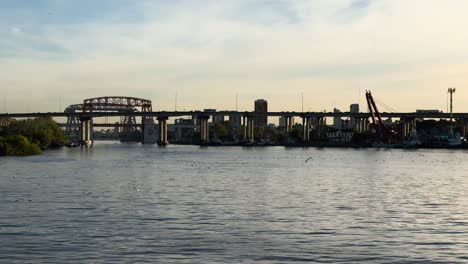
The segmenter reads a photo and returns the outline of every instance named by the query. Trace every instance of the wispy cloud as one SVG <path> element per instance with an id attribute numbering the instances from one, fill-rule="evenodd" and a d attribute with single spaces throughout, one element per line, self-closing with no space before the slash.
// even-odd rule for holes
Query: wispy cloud
<path id="1" fill-rule="evenodd" d="M 436 93 L 446 85 L 468 84 L 462 77 L 468 51 L 468 35 L 464 32 L 468 21 L 463 11 L 468 8 L 468 3 L 462 0 L 441 1 L 433 0 L 315 0 L 238 0 L 226 1 L 204 0 L 150 1 L 110 0 L 98 1 L 5 1 L 0 3 L 0 32 L 4 37 L 0 41 L 0 87 L 8 87 L 4 94 L 21 102 L 29 99 L 17 95 L 33 90 L 37 98 L 47 101 L 51 94 L 68 94 L 71 101 L 90 96 L 113 94 L 130 94 L 160 100 L 161 108 L 171 108 L 168 102 L 173 90 L 182 90 L 186 99 L 181 98 L 181 103 L 191 108 L 212 106 L 221 108 L 226 107 L 222 100 L 235 91 L 249 95 L 245 108 L 252 106 L 250 100 L 258 96 L 280 101 L 276 108 L 286 109 L 295 104 L 295 97 L 287 95 L 303 91 L 312 95 L 309 102 L 319 109 L 326 108 L 327 98 L 334 94 L 342 94 L 342 99 L 332 99 L 345 105 L 358 88 L 382 88 L 381 93 L 390 96 L 394 87 L 403 87 L 413 94 L 421 93 L 421 88 Z M 410 107 L 409 101 L 397 100 L 401 107 Z M 427 105 L 438 103 L 428 100 Z M 442 71 L 434 73 L 434 68 Z"/>

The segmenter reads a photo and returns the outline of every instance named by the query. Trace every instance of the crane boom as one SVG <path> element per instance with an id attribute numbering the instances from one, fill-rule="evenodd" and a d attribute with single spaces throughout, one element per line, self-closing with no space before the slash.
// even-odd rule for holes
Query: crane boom
<path id="1" fill-rule="evenodd" d="M 381 115 L 377 107 L 374 99 L 372 95 L 371 91 L 366 90 L 366 98 L 370 114 L 371 114 L 372 121 L 377 130 L 380 139 L 383 140 L 389 141 L 387 130 L 382 120 L 382 119 Z"/>

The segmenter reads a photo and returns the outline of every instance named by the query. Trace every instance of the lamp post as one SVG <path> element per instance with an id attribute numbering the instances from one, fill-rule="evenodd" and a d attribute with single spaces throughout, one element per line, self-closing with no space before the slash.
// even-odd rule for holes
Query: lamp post
<path id="1" fill-rule="evenodd" d="M 452 124 L 453 118 L 453 93 L 455 93 L 456 89 L 457 88 L 450 88 L 449 87 L 448 92 L 450 95 L 450 134 L 451 138 L 454 138 L 453 123 Z"/>

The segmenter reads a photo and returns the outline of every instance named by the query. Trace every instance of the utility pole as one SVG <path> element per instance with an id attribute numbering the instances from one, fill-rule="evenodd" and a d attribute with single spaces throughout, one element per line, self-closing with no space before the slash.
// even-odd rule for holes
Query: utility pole
<path id="1" fill-rule="evenodd" d="M 236 112 L 238 112 L 238 94 L 236 91 Z"/>
<path id="2" fill-rule="evenodd" d="M 457 88 L 450 88 L 449 87 L 448 92 L 450 95 L 450 134 L 451 138 L 454 138 L 453 123 L 452 124 L 453 118 L 453 93 L 455 93 L 456 89 Z"/>
<path id="3" fill-rule="evenodd" d="M 302 112 L 304 112 L 304 94 L 302 91 L 301 95 L 302 105 Z"/>
<path id="4" fill-rule="evenodd" d="M 178 97 L 178 91 L 176 91 L 175 98 L 175 110 L 177 113 L 177 105 L 178 101 L 177 103 Z"/>

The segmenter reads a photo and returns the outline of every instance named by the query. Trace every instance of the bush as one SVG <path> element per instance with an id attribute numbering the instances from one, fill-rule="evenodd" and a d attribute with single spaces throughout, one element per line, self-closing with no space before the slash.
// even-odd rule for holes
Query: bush
<path id="1" fill-rule="evenodd" d="M 15 135 L 9 136 L 4 138 L 0 136 L 0 155 L 19 156 L 34 155 L 42 153 L 40 147 L 36 144 L 32 143 L 25 137 L 21 135 Z"/>
<path id="2" fill-rule="evenodd" d="M 32 155 L 40 153 L 41 149 L 45 149 L 56 146 L 61 146 L 67 143 L 67 140 L 64 135 L 63 132 L 57 124 L 52 118 L 34 118 L 36 119 L 19 120 L 11 120 L 9 126 L 1 131 L 0 138 L 0 155 L 13 155 L 17 156 L 28 155 Z"/>

